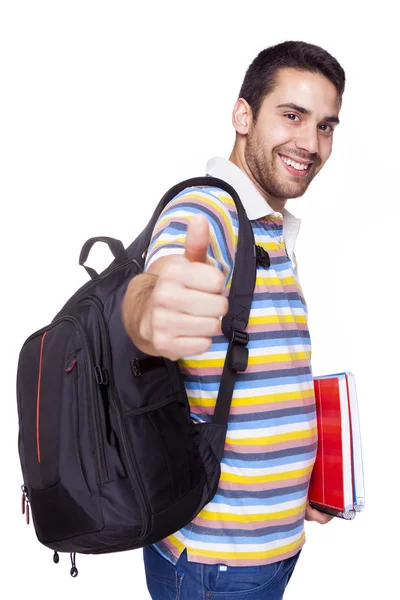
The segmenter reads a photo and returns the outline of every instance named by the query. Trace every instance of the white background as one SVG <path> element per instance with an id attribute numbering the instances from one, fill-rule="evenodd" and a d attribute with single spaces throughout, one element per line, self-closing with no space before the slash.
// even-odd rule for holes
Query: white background
<path id="1" fill-rule="evenodd" d="M 236 1 L 158 2 L 9 0 L 1 2 L 0 26 L 1 212 L 1 379 L 2 401 L 1 454 L 1 594 L 3 598 L 71 599 L 148 598 L 140 551 L 100 556 L 78 556 L 79 577 L 75 580 L 69 576 L 69 556 L 63 555 L 58 566 L 52 563 L 52 552 L 37 542 L 32 524 L 28 529 L 20 512 L 21 473 L 17 451 L 17 423 L 15 377 L 19 350 L 27 336 L 50 321 L 69 296 L 88 279 L 76 260 L 84 240 L 95 235 L 115 236 L 127 244 L 142 230 L 162 194 L 179 180 L 203 174 L 206 160 L 213 155 L 229 156 L 234 140 L 230 114 L 248 65 L 262 48 L 285 40 L 299 39 L 323 46 L 339 60 L 347 73 L 347 88 L 331 159 L 303 198 L 289 201 L 287 207 L 303 220 L 297 247 L 300 276 L 309 307 L 314 375 L 349 370 L 356 375 L 363 440 L 368 509 L 351 523 L 336 519 L 328 525 L 307 524 L 307 544 L 284 599 L 397 598 L 398 497 L 399 363 L 398 255 L 399 181 L 398 33 L 390 2 L 366 3 Z M 111 258 L 103 248 L 94 249 L 90 264 L 102 270 Z"/>

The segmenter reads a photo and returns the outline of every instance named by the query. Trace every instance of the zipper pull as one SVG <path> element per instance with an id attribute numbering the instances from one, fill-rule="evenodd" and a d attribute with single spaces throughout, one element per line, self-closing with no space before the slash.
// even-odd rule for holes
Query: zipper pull
<path id="1" fill-rule="evenodd" d="M 70 575 L 75 578 L 78 574 L 78 571 L 76 567 L 75 556 L 76 558 L 76 553 L 70 553 L 70 555 L 72 567 L 70 571 Z"/>
<path id="2" fill-rule="evenodd" d="M 56 564 L 60 563 L 59 562 L 59 556 L 57 552 L 55 551 L 54 550 L 53 561 Z"/>
<path id="3" fill-rule="evenodd" d="M 22 494 L 22 514 L 26 514 L 26 522 L 28 526 L 30 522 L 30 512 L 28 494 L 27 486 L 23 485 L 21 486 Z"/>

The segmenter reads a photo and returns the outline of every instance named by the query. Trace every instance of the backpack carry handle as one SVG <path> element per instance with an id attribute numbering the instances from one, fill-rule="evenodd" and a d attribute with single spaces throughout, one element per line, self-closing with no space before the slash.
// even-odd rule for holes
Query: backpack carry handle
<path id="1" fill-rule="evenodd" d="M 89 255 L 91 249 L 96 242 L 102 242 L 107 244 L 117 263 L 123 263 L 129 261 L 128 255 L 121 241 L 110 237 L 103 236 L 99 237 L 94 237 L 87 240 L 81 250 L 79 258 L 79 265 L 83 266 L 93 280 L 99 278 L 99 274 L 92 268 L 84 265 Z"/>

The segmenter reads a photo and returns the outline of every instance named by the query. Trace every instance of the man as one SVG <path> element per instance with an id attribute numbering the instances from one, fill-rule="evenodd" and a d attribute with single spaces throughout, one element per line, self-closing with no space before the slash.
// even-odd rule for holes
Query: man
<path id="1" fill-rule="evenodd" d="M 330 156 L 345 83 L 345 73 L 337 61 L 320 47 L 300 42 L 286 42 L 262 51 L 249 67 L 233 111 L 232 121 L 237 135 L 230 159 L 214 158 L 207 164 L 207 173 L 226 181 L 237 190 L 253 228 L 255 239 L 271 256 L 270 269 L 259 267 L 248 328 L 249 365 L 245 373 L 239 374 L 234 390 L 219 486 L 214 498 L 186 528 L 144 551 L 147 582 L 152 599 L 199 600 L 203 598 L 281 599 L 304 543 L 304 519 L 326 523 L 332 518 L 311 508 L 307 502 L 308 486 L 316 454 L 317 432 L 306 306 L 297 275 L 294 247 L 300 222 L 285 209 L 286 199 L 302 196 Z M 237 215 L 232 197 L 218 188 L 206 187 L 186 189 L 168 205 L 156 224 L 146 259 L 146 273 L 132 280 L 124 300 L 124 323 L 129 334 L 142 351 L 179 361 L 194 421 L 211 420 L 228 342 L 221 333 L 220 319 L 226 312 L 237 241 Z"/>

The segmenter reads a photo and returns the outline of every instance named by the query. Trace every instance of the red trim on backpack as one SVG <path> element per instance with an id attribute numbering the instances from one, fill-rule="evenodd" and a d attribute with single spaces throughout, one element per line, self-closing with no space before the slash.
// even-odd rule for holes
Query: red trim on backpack
<path id="1" fill-rule="evenodd" d="M 43 350 L 44 342 L 45 337 L 47 332 L 45 332 L 42 337 L 41 343 L 40 354 L 39 370 L 38 375 L 37 400 L 36 411 L 36 430 L 37 450 L 38 460 L 39 464 L 41 460 L 40 451 L 40 444 L 39 425 L 40 403 L 40 389 L 41 385 L 42 365 Z"/>
<path id="2" fill-rule="evenodd" d="M 76 358 L 73 363 L 67 368 L 65 368 L 65 372 L 68 373 L 70 373 L 73 369 L 77 363 L 77 362 Z"/>

